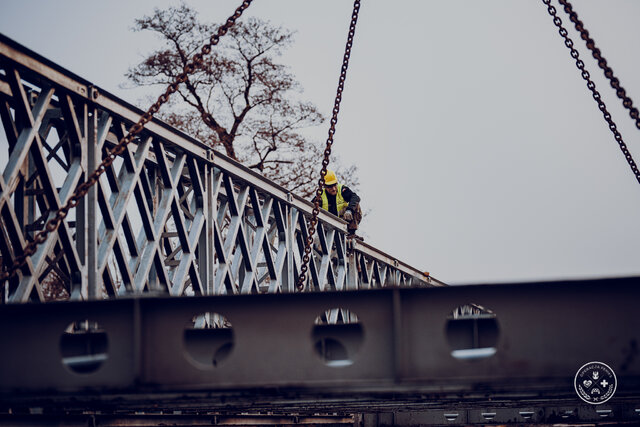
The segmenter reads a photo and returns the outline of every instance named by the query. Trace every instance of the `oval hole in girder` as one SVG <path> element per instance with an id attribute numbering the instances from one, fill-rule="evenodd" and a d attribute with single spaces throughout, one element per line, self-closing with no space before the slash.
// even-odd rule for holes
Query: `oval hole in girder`
<path id="1" fill-rule="evenodd" d="M 60 338 L 60 350 L 63 364 L 72 371 L 79 374 L 90 374 L 97 371 L 108 358 L 108 337 L 106 332 L 97 322 L 86 319 L 70 323 L 65 329 Z"/>
<path id="2" fill-rule="evenodd" d="M 312 332 L 312 339 L 315 352 L 326 365 L 332 367 L 345 367 L 353 364 L 362 344 L 364 337 L 364 329 L 357 315 L 349 310 L 342 308 L 332 308 L 318 315 L 314 321 Z"/>
<path id="3" fill-rule="evenodd" d="M 487 358 L 493 356 L 496 352 L 496 347 L 499 336 L 499 328 L 496 314 L 490 309 L 478 304 L 472 303 L 456 307 L 447 317 L 446 328 L 446 334 L 447 340 L 451 348 L 451 355 L 455 358 L 461 360 L 475 360 Z"/>
<path id="4" fill-rule="evenodd" d="M 200 368 L 207 369 L 211 369 L 219 367 L 229 356 L 233 350 L 234 342 L 234 334 L 231 322 L 224 316 L 218 313 L 208 312 L 196 315 L 187 322 L 184 331 L 184 342 L 185 350 L 191 361 Z"/>

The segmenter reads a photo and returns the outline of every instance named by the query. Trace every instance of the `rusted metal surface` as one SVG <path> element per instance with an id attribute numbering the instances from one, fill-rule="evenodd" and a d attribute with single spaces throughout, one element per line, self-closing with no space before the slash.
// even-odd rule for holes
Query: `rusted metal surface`
<path id="1" fill-rule="evenodd" d="M 629 111 L 629 115 L 634 121 L 637 128 L 640 129 L 640 113 L 637 108 L 633 106 L 633 100 L 627 95 L 626 91 L 622 86 L 619 79 L 615 76 L 613 71 L 602 54 L 599 48 L 596 47 L 595 42 L 590 36 L 583 23 L 578 16 L 570 2 L 566 0 L 559 0 L 565 11 L 569 16 L 570 20 L 574 23 L 576 30 L 580 33 L 581 37 L 586 43 L 587 48 L 591 51 L 593 57 L 597 60 L 599 67 L 603 70 L 605 77 L 609 80 L 611 87 L 615 89 L 617 97 L 622 100 L 623 106 Z"/>
<path id="2" fill-rule="evenodd" d="M 593 99 L 595 100 L 617 143 L 638 183 L 640 183 L 640 172 L 619 131 L 616 125 L 607 109 L 606 105 L 597 89 L 595 84 L 590 77 L 590 73 L 586 70 L 584 62 L 579 57 L 579 52 L 574 48 L 574 44 L 572 40 L 568 35 L 568 31 L 564 27 L 561 20 L 557 15 L 557 9 L 551 4 L 551 0 L 541 0 L 547 7 L 547 11 L 553 18 L 553 22 L 564 41 L 565 46 L 570 50 L 571 57 L 575 60 L 576 67 L 581 71 L 581 76 L 587 83 L 587 88 L 591 91 Z M 566 6 L 569 3 L 565 2 Z"/>
<path id="3" fill-rule="evenodd" d="M 247 413 L 243 414 L 223 414 L 216 412 L 212 412 L 197 414 L 183 414 L 179 411 L 155 412 L 132 414 L 106 414 L 99 412 L 90 411 L 84 414 L 57 415 L 53 414 L 38 414 L 0 415 L 0 426 L 41 426 L 90 427 L 94 426 L 107 427 L 123 427 L 127 426 L 144 427 L 179 426 L 191 427 L 206 426 L 309 426 L 343 427 L 360 425 L 359 418 L 353 415 L 332 415 L 328 414 L 298 415 Z"/>
<path id="4" fill-rule="evenodd" d="M 324 187 L 324 181 L 329 163 L 338 116 L 351 53 L 360 6 L 360 0 L 355 0 L 344 54 L 334 105 L 332 112 L 326 145 L 323 155 L 322 165 L 318 182 L 318 186 L 315 193 L 314 204 L 311 218 L 309 222 L 309 234 L 305 244 L 300 275 L 296 284 L 297 288 L 300 290 L 304 289 L 304 285 L 314 239 L 313 237 L 316 229 L 320 207 L 321 197 Z"/>

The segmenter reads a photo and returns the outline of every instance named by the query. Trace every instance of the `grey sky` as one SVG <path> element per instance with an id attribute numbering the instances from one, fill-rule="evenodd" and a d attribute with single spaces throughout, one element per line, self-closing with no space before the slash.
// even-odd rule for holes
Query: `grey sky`
<path id="1" fill-rule="evenodd" d="M 474 283 L 632 275 L 640 273 L 640 189 L 540 0 L 433 1 L 363 0 L 334 146 L 342 161 L 359 165 L 363 206 L 371 210 L 361 229 L 370 244 L 449 283 Z M 0 7 L 0 32 L 126 100 L 135 103 L 142 93 L 118 87 L 124 80 L 123 73 L 157 43 L 151 34 L 130 32 L 134 19 L 178 1 L 86 1 L 4 0 Z M 283 56 L 305 89 L 304 96 L 330 115 L 352 6 L 349 0 L 256 0 L 247 12 L 297 31 L 295 45 Z M 640 2 L 633 0 L 574 0 L 574 7 L 633 100 L 640 104 L 640 80 L 638 51 Z M 573 29 L 571 34 L 636 160 L 640 162 L 640 135 Z M 236 0 L 190 0 L 203 20 L 221 22 L 238 5 Z M 320 141 L 326 138 L 327 125 L 310 132 Z"/>

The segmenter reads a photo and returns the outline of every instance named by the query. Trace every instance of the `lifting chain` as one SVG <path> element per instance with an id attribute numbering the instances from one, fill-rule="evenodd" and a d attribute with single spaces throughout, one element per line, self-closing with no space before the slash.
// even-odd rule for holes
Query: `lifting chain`
<path id="1" fill-rule="evenodd" d="M 193 56 L 180 75 L 176 76 L 173 81 L 151 106 L 129 130 L 127 135 L 120 140 L 112 149 L 107 151 L 107 155 L 93 173 L 89 175 L 86 181 L 78 185 L 66 204 L 58 209 L 54 217 L 47 222 L 43 230 L 39 231 L 25 247 L 22 254 L 15 259 L 11 267 L 4 271 L 0 272 L 0 283 L 4 283 L 9 278 L 26 263 L 28 257 L 32 256 L 36 251 L 38 246 L 46 241 L 49 234 L 56 230 L 68 214 L 69 210 L 77 206 L 79 202 L 87 193 L 90 187 L 96 183 L 99 178 L 132 141 L 136 135 L 140 133 L 161 107 L 178 88 L 180 84 L 185 82 L 196 69 L 203 64 L 203 59 L 235 23 L 245 10 L 249 7 L 253 0 L 245 0 L 209 40 L 201 49 L 201 51 Z"/>
<path id="2" fill-rule="evenodd" d="M 553 18 L 553 23 L 558 29 L 560 34 L 564 39 L 564 44 L 570 49 L 571 57 L 575 59 L 577 68 L 581 71 L 582 78 L 587 82 L 587 87 L 592 93 L 592 97 L 597 103 L 600 110 L 610 129 L 638 182 L 640 183 L 640 172 L 629 151 L 616 125 L 607 109 L 605 104 L 596 88 L 595 83 L 590 79 L 590 74 L 585 68 L 584 62 L 579 57 L 579 53 L 574 47 L 573 42 L 569 36 L 567 31 L 562 24 L 562 20 L 557 15 L 555 7 L 550 4 L 550 0 L 541 0 L 547 7 L 547 11 Z"/>
<path id="3" fill-rule="evenodd" d="M 570 20 L 574 23 L 576 30 L 581 34 L 581 38 L 585 40 L 587 48 L 592 52 L 592 55 L 598 62 L 599 67 L 604 71 L 604 75 L 608 78 L 610 84 L 616 91 L 617 96 L 622 100 L 623 106 L 629 110 L 629 115 L 635 122 L 636 127 L 640 130 L 640 114 L 637 108 L 634 107 L 631 98 L 627 96 L 626 91 L 621 85 L 619 79 L 615 77 L 612 69 L 608 64 L 606 59 L 602 56 L 601 51 L 595 45 L 595 41 L 589 36 L 589 32 L 584 28 L 584 24 L 579 19 L 577 14 L 573 9 L 571 3 L 566 0 L 559 0 L 559 3 L 563 6 L 565 11 L 569 16 Z"/>
<path id="4" fill-rule="evenodd" d="M 299 291 L 303 290 L 309 261 L 318 219 L 319 209 L 320 202 L 324 186 L 324 180 L 329 162 L 338 116 L 351 51 L 360 5 L 360 0 L 355 0 L 343 59 L 339 81 L 327 138 L 323 161 L 317 188 L 315 194 L 312 216 L 309 222 L 308 231 L 300 273 L 296 286 Z"/>

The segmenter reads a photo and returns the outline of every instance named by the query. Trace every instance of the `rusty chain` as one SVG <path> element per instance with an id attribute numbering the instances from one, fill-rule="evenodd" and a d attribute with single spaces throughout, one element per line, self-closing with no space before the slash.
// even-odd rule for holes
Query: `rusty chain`
<path id="1" fill-rule="evenodd" d="M 636 127 L 640 130 L 640 114 L 637 108 L 633 107 L 633 102 L 630 97 L 626 94 L 626 90 L 622 87 L 618 78 L 614 76 L 612 68 L 608 65 L 607 61 L 602 55 L 600 49 L 596 47 L 595 42 L 590 36 L 588 31 L 584 27 L 584 25 L 573 8 L 570 2 L 566 0 L 559 0 L 559 3 L 564 6 L 564 10 L 569 16 L 570 20 L 574 23 L 576 30 L 580 33 L 581 37 L 586 43 L 587 48 L 592 52 L 592 55 L 598 62 L 599 67 L 604 71 L 604 74 L 610 82 L 611 87 L 615 89 L 617 95 L 622 101 L 623 106 L 629 110 L 629 115 L 635 122 Z"/>
<path id="2" fill-rule="evenodd" d="M 342 64 L 337 91 L 331 118 L 323 161 L 317 188 L 315 193 L 314 206 L 308 229 L 309 234 L 306 240 L 300 273 L 296 286 L 298 290 L 303 290 L 309 263 L 314 234 L 316 229 L 320 207 L 319 207 L 324 185 L 324 178 L 326 175 L 329 162 L 338 115 L 351 52 L 360 5 L 360 0 L 355 0 Z"/>
<path id="3" fill-rule="evenodd" d="M 640 184 L 640 172 L 619 131 L 611 115 L 608 111 L 604 102 L 599 92 L 597 91 L 595 83 L 590 79 L 590 74 L 585 68 L 585 64 L 579 57 L 579 53 L 574 47 L 572 39 L 568 36 L 568 32 L 562 24 L 562 20 L 557 15 L 556 8 L 550 4 L 550 0 L 541 0 L 547 7 L 547 11 L 553 18 L 553 23 L 558 29 L 559 34 L 563 37 L 565 46 L 570 49 L 571 57 L 575 59 L 577 68 L 581 71 L 582 78 L 587 82 L 588 89 L 592 92 L 592 98 L 596 101 L 601 112 L 622 152 L 637 180 Z"/>
<path id="4" fill-rule="evenodd" d="M 140 118 L 129 130 L 127 134 L 111 150 L 107 150 L 107 155 L 93 172 L 88 177 L 86 181 L 78 185 L 66 204 L 58 209 L 54 217 L 47 222 L 43 230 L 39 231 L 25 247 L 22 254 L 15 259 L 11 267 L 5 271 L 0 272 L 0 283 L 4 283 L 26 263 L 28 257 L 32 256 L 36 251 L 38 246 L 45 242 L 49 234 L 56 231 L 71 209 L 76 207 L 79 202 L 87 193 L 90 187 L 94 185 L 100 177 L 121 153 L 125 150 L 127 145 L 133 141 L 134 137 L 142 131 L 144 127 L 167 101 L 172 94 L 176 92 L 180 84 L 185 82 L 196 69 L 203 64 L 204 56 L 209 54 L 211 50 L 235 23 L 245 10 L 249 7 L 253 0 L 245 0 L 235 11 L 200 50 L 185 66 L 182 73 L 175 77 L 173 81 L 167 88 Z"/>

